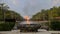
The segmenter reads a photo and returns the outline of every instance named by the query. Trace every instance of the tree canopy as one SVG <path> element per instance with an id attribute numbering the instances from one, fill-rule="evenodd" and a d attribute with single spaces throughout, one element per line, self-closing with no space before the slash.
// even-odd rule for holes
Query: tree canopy
<path id="1" fill-rule="evenodd" d="M 0 4 L 0 20 L 3 20 L 5 18 L 6 19 L 10 18 L 8 19 L 15 19 L 21 21 L 19 20 L 23 20 L 23 17 L 18 13 L 12 10 L 10 10 L 10 9 L 7 4 L 6 6 L 5 3 L 1 3 L 3 4 Z"/>
<path id="2" fill-rule="evenodd" d="M 32 20 L 40 20 L 38 21 L 42 20 L 46 20 L 53 19 L 55 17 L 59 17 L 60 15 L 60 7 L 55 7 L 54 5 L 54 7 L 46 10 L 42 9 L 41 11 L 34 15 L 33 16 L 31 19 Z"/>
<path id="3" fill-rule="evenodd" d="M 10 10 L 10 9 L 7 4 L 6 6 L 5 3 L 1 3 L 3 4 L 0 4 L 0 31 L 11 31 L 12 30 L 16 23 L 16 21 L 23 21 L 23 17 L 18 13 L 12 10 Z M 8 20 L 9 20 L 9 21 L 8 22 Z"/>

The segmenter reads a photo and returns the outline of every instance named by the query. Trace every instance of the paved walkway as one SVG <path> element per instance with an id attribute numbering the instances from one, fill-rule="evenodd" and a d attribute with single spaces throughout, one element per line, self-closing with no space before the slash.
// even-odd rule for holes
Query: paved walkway
<path id="1" fill-rule="evenodd" d="M 50 34 L 50 32 L 46 31 L 42 31 L 42 30 L 38 32 L 21 32 L 18 30 L 14 30 L 12 31 L 0 32 L 0 34 Z"/>

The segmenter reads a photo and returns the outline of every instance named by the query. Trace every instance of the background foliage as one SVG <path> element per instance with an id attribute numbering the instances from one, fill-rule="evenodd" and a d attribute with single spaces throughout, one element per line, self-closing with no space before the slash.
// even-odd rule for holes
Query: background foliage
<path id="1" fill-rule="evenodd" d="M 16 23 L 16 22 L 17 21 L 23 21 L 23 17 L 18 13 L 12 10 L 10 10 L 10 9 L 7 4 L 6 6 L 5 3 L 1 3 L 3 4 L 0 4 L 0 31 L 8 31 L 12 30 Z M 7 21 L 6 23 L 5 19 L 13 19 L 17 20 L 13 22 L 12 22 Z"/>

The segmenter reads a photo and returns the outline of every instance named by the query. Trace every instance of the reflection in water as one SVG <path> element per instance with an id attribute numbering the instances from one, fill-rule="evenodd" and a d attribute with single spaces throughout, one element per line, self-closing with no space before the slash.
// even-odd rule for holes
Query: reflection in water
<path id="1" fill-rule="evenodd" d="M 40 24 L 48 22 L 49 21 L 30 21 L 30 24 Z M 26 21 L 24 21 L 19 24 L 27 24 Z"/>
<path id="2" fill-rule="evenodd" d="M 38 22 L 32 21 L 30 21 L 30 24 L 38 24 Z M 19 24 L 28 24 L 26 23 L 28 22 L 24 21 Z"/>

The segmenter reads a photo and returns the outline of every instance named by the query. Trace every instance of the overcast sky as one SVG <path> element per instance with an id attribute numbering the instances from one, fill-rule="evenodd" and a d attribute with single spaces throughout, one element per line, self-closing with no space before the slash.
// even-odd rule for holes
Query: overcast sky
<path id="1" fill-rule="evenodd" d="M 54 6 L 60 6 L 60 0 L 2 0 L 3 2 L 7 4 L 10 8 L 11 9 L 21 14 L 23 17 L 27 15 L 31 17 L 32 15 L 36 13 L 42 9 L 48 9 Z M 0 1 L 1 3 L 1 0 Z"/>

